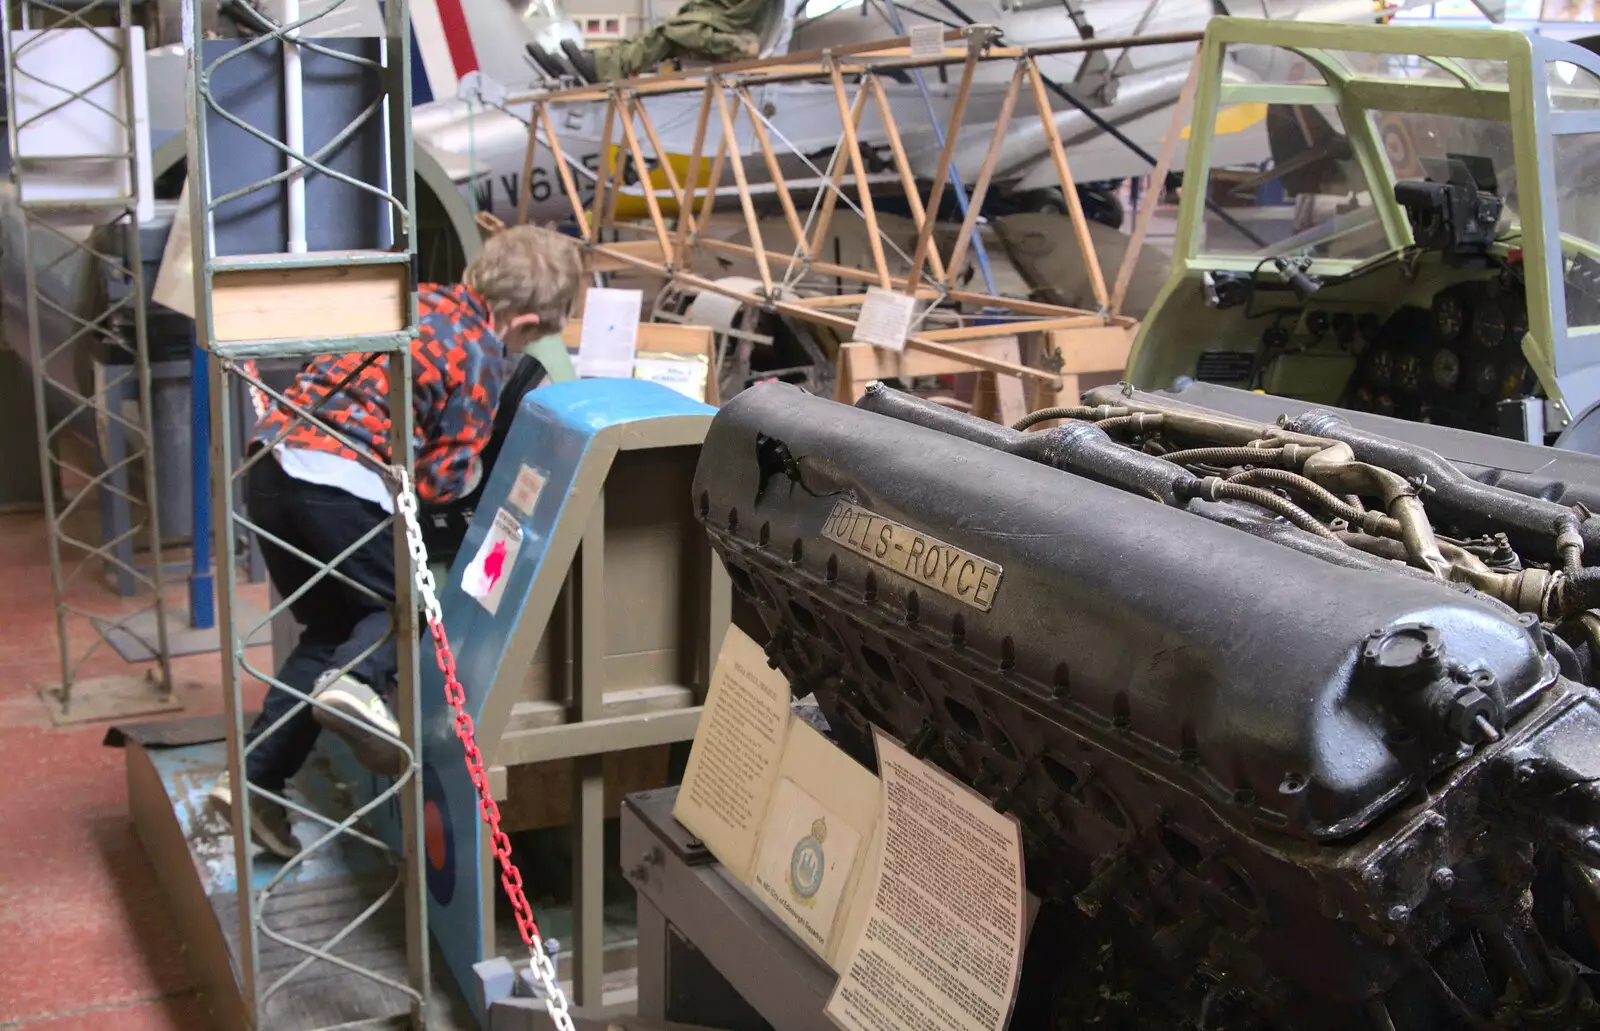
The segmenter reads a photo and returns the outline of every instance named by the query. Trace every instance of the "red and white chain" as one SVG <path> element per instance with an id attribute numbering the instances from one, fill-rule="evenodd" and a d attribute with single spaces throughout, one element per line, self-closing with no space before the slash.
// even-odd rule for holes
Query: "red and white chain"
<path id="1" fill-rule="evenodd" d="M 566 997 L 557 982 L 555 964 L 547 953 L 524 889 L 521 873 L 511 859 L 511 841 L 501 829 L 499 808 L 491 795 L 481 753 L 476 744 L 473 720 L 465 710 L 465 693 L 455 674 L 455 661 L 448 642 L 437 597 L 435 579 L 428 565 L 428 557 L 418 520 L 417 501 L 407 469 L 391 465 L 390 472 L 398 486 L 396 506 L 404 521 L 408 548 L 414 564 L 414 582 L 435 647 L 436 658 L 444 677 L 446 698 L 454 711 L 455 732 L 464 749 L 466 766 L 477 793 L 481 815 L 489 829 L 493 851 L 501 867 L 501 883 L 511 903 L 521 937 L 530 950 L 531 967 L 545 995 L 548 1013 L 559 1031 L 575 1031 Z"/>

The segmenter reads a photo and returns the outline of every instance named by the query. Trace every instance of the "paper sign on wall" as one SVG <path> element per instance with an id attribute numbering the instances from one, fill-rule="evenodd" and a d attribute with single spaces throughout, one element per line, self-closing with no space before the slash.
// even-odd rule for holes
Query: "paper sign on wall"
<path id="1" fill-rule="evenodd" d="M 492 527 L 463 575 L 462 589 L 492 615 L 496 613 L 504 593 L 505 587 L 523 539 L 523 532 L 516 518 L 505 509 L 497 509 Z"/>
<path id="2" fill-rule="evenodd" d="M 585 297 L 579 346 L 578 371 L 584 377 L 632 378 L 643 299 L 641 290 L 591 288 Z"/>
<path id="3" fill-rule="evenodd" d="M 915 297 L 879 288 L 869 288 L 855 327 L 853 340 L 896 352 L 903 352 L 913 312 Z"/>
<path id="4" fill-rule="evenodd" d="M 943 39 L 945 26 L 937 21 L 912 26 L 909 34 L 910 50 L 912 58 L 942 57 L 945 48 Z"/>
<path id="5" fill-rule="evenodd" d="M 696 401 L 705 402 L 708 364 L 704 355 L 661 357 L 652 354 L 639 356 L 635 364 L 635 378 L 660 384 Z"/>

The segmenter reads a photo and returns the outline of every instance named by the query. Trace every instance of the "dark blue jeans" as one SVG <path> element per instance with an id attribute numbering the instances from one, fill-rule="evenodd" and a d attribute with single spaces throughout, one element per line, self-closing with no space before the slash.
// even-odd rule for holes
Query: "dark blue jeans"
<path id="1" fill-rule="evenodd" d="M 349 673 L 387 697 L 392 696 L 398 658 L 389 606 L 334 577 L 324 576 L 289 603 L 290 612 L 303 629 L 299 642 L 277 673 L 278 681 L 309 695 L 321 673 L 346 666 L 381 640 L 377 650 L 354 665 Z M 287 475 L 273 456 L 265 456 L 249 470 L 247 505 L 250 520 L 261 530 L 321 563 L 330 562 L 389 517 L 382 508 L 337 488 L 304 482 Z M 293 714 L 249 753 L 246 764 L 249 781 L 275 792 L 300 769 L 314 745 L 320 729 L 309 705 L 273 686 L 266 695 L 260 715 L 245 736 L 252 742 L 287 713 Z M 359 547 L 335 567 L 349 579 L 370 589 L 386 602 L 394 602 L 394 531 L 389 527 Z M 270 580 L 282 598 L 291 598 L 309 582 L 318 568 L 264 538 L 259 538 Z"/>

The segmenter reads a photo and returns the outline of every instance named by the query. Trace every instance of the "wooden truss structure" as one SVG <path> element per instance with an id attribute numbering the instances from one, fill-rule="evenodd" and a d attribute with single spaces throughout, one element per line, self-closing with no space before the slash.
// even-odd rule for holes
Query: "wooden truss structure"
<path id="1" fill-rule="evenodd" d="M 981 371 L 1019 377 L 1042 402 L 1075 385 L 1070 354 L 1079 334 L 1094 335 L 1087 351 L 1116 358 L 1097 358 L 1106 371 L 1120 371 L 1136 323 L 1119 313 L 1138 247 L 1130 247 L 1117 279 L 1108 287 L 1098 260 L 1037 58 L 1051 54 L 1199 41 L 1196 33 L 1073 41 L 1026 49 L 995 46 L 991 28 L 979 26 L 945 32 L 938 53 L 914 55 L 908 37 L 521 96 L 533 106 L 517 221 L 525 221 L 537 146 L 547 146 L 578 223 L 593 272 L 632 269 L 661 276 L 683 291 L 708 291 L 833 330 L 842 342 L 850 340 L 869 289 L 901 292 L 917 298 L 904 355 L 874 354 L 868 364 L 881 374 L 900 357 L 924 372 Z M 1098 310 L 1086 310 L 964 288 L 979 218 L 1008 132 L 1021 113 L 1030 100 L 1060 184 Z M 941 209 L 979 64 L 1010 63 L 1011 73 L 959 232 L 942 248 L 931 213 Z M 958 83 L 943 131 L 943 151 L 927 189 L 914 173 L 883 76 L 937 66 Z M 841 140 L 822 168 L 792 148 L 751 94 L 752 87 L 773 83 L 819 83 L 832 89 Z M 881 228 L 858 132 L 868 105 L 874 107 L 916 231 L 913 245 L 901 248 Z M 562 105 L 604 103 L 600 173 L 590 205 L 583 202 L 558 130 Z M 650 96 L 700 93 L 698 117 L 685 175 L 680 176 L 646 108 Z M 823 247 L 841 202 L 864 222 L 871 266 L 858 268 L 823 260 Z M 760 161 L 794 247 L 786 251 L 765 244 L 747 162 Z M 749 243 L 718 240 L 704 232 L 726 175 L 730 170 Z M 694 273 L 697 252 L 754 263 L 761 285 L 753 291 Z M 628 161 L 637 169 L 659 169 L 661 175 L 640 180 L 649 220 L 625 221 L 615 215 Z M 812 170 L 811 200 L 804 216 L 788 171 L 800 163 Z M 1028 336 L 1045 342 L 1034 365 L 1023 363 L 1013 343 Z M 738 124 L 747 118 L 756 153 L 740 154 Z M 1168 159 L 1181 124 L 1176 115 L 1162 155 Z M 837 292 L 840 281 L 859 285 L 855 292 Z M 1010 352 L 987 345 L 1001 340 L 1013 342 Z"/>

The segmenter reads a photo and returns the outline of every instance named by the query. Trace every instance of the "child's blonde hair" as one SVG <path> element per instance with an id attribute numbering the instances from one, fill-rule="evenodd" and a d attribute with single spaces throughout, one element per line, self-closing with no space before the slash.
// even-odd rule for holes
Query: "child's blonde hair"
<path id="1" fill-rule="evenodd" d="M 508 319 L 527 314 L 538 315 L 540 326 L 550 333 L 562 329 L 583 275 L 581 253 L 577 240 L 548 228 L 521 224 L 496 233 L 487 239 L 479 256 L 468 266 L 462 282 L 481 296 L 498 318 Z"/>

